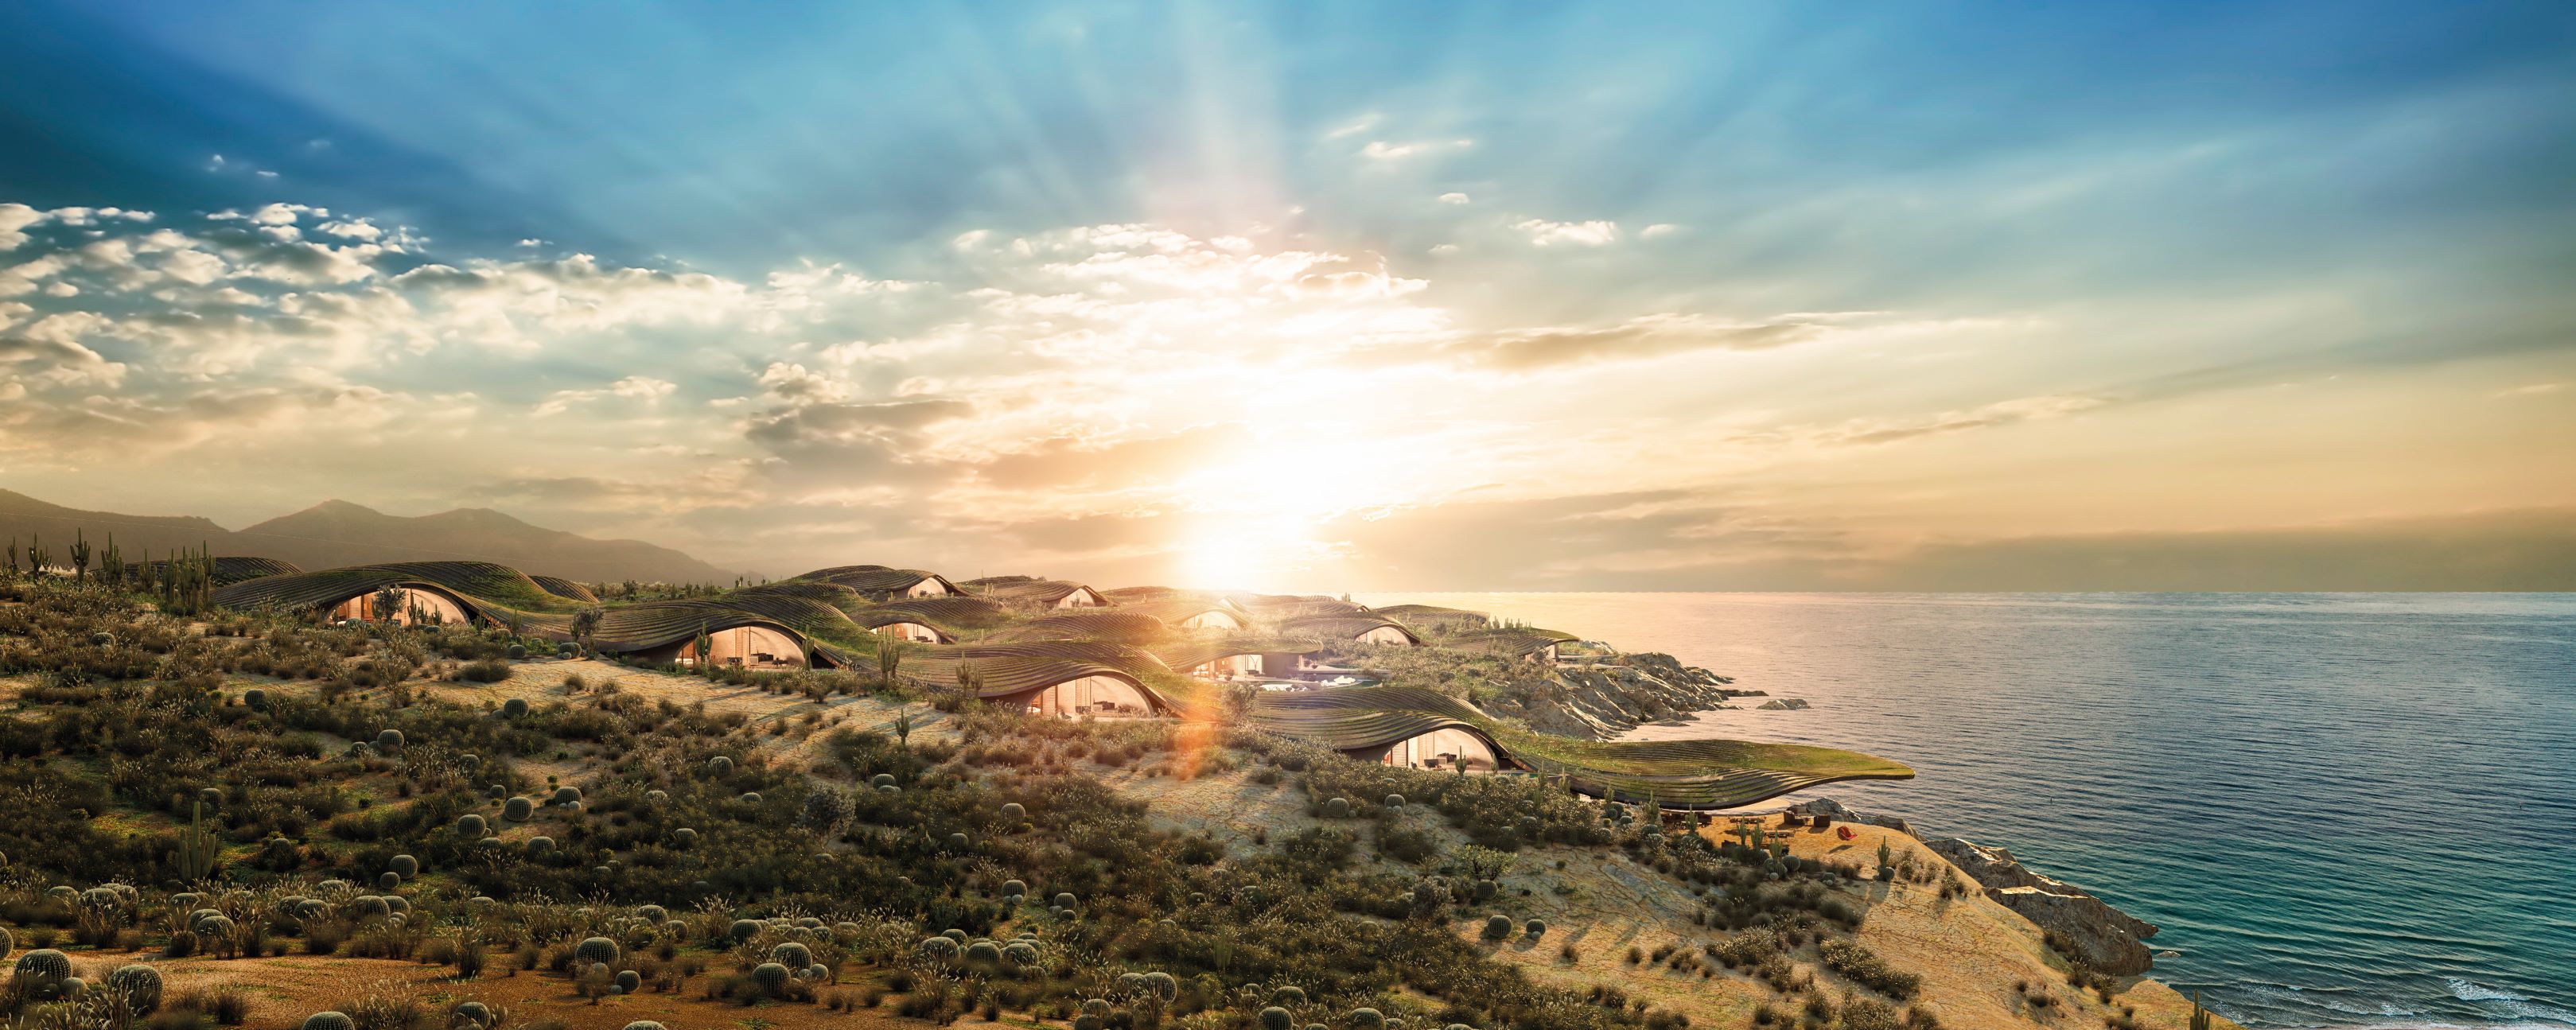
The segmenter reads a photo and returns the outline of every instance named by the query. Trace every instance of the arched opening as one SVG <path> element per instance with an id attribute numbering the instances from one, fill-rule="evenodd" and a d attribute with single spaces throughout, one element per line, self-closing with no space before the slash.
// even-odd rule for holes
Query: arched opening
<path id="1" fill-rule="evenodd" d="M 1400 740 L 1383 748 L 1375 758 L 1387 765 L 1444 771 L 1461 770 L 1474 773 L 1496 772 L 1500 766 L 1499 756 L 1479 735 L 1457 728 L 1443 728 Z"/>
<path id="2" fill-rule="evenodd" d="M 1087 587 L 1078 587 L 1056 603 L 1055 607 L 1062 609 L 1098 607 L 1106 605 L 1106 599 Z"/>
<path id="3" fill-rule="evenodd" d="M 873 632 L 879 635 L 917 643 L 939 643 L 943 639 L 937 630 L 927 625 L 913 622 L 897 622 L 873 628 Z"/>
<path id="4" fill-rule="evenodd" d="M 937 577 L 925 577 L 904 592 L 905 596 L 915 598 L 945 596 L 950 593 Z"/>
<path id="5" fill-rule="evenodd" d="M 1403 630 L 1393 626 L 1380 626 L 1358 636 L 1356 640 L 1362 643 L 1389 645 L 1407 645 L 1413 642 Z"/>
<path id="6" fill-rule="evenodd" d="M 1239 630 L 1244 628 L 1242 621 L 1231 614 L 1220 610 L 1210 610 L 1193 616 L 1183 621 L 1181 625 L 1185 628 L 1196 629 L 1207 629 L 1212 628 L 1232 630 Z"/>
<path id="7" fill-rule="evenodd" d="M 1066 718 L 1145 718 L 1154 714 L 1152 703 L 1136 685 L 1114 676 L 1091 675 L 1020 695 L 1028 714 Z"/>
<path id="8" fill-rule="evenodd" d="M 461 601 L 440 591 L 425 587 L 397 587 L 400 599 L 390 621 L 406 625 L 415 623 L 460 624 L 469 622 L 471 618 Z M 371 591 L 343 601 L 329 611 L 328 618 L 334 620 L 382 621 L 377 616 L 376 606 L 377 592 Z"/>
<path id="9" fill-rule="evenodd" d="M 707 660 L 720 667 L 775 670 L 806 667 L 803 646 L 793 637 L 772 627 L 744 626 L 707 633 L 713 645 Z M 697 640 L 693 637 L 676 644 L 647 653 L 647 658 L 656 658 L 685 666 L 696 667 L 700 660 Z"/>

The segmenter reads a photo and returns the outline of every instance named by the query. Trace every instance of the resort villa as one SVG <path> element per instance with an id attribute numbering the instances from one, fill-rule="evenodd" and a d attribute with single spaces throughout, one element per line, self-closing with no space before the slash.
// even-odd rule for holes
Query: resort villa
<path id="1" fill-rule="evenodd" d="M 1102 593 L 1086 585 L 1067 581 L 1048 580 L 1025 576 L 1001 576 L 968 580 L 966 586 L 981 596 L 1000 602 L 1031 607 L 1049 607 L 1063 609 L 1105 607 L 1111 603 Z"/>

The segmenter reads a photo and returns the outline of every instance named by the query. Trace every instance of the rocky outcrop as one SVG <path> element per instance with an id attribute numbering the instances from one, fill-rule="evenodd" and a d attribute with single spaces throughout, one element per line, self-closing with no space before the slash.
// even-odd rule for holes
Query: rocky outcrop
<path id="1" fill-rule="evenodd" d="M 1606 660 L 1545 670 L 1498 685 L 1507 703 L 1499 706 L 1539 731 L 1596 739 L 1609 739 L 1647 722 L 1672 719 L 1717 706 L 1738 693 L 1727 688 L 1732 681 L 1702 668 L 1683 665 L 1667 654 L 1625 654 Z"/>
<path id="2" fill-rule="evenodd" d="M 1819 798 L 1789 806 L 1788 811 L 1805 816 L 1826 815 L 1836 822 L 1876 826 L 1911 835 L 1915 832 L 1906 820 L 1900 817 L 1855 811 L 1830 798 Z"/>
<path id="3" fill-rule="evenodd" d="M 1984 887 L 1990 898 L 2024 916 L 2058 941 L 2061 948 L 2099 972 L 2120 976 L 2142 974 L 2152 966 L 2153 955 L 2142 942 L 2154 936 L 2160 928 L 2121 912 L 2077 886 L 2035 872 L 2022 865 L 2007 849 L 1982 847 L 1961 839 L 1951 838 L 1927 842 L 1927 846 Z"/>
<path id="4" fill-rule="evenodd" d="M 1757 710 L 1807 710 L 1810 706 L 1806 700 L 1797 698 L 1781 698 L 1767 701 L 1757 706 Z"/>

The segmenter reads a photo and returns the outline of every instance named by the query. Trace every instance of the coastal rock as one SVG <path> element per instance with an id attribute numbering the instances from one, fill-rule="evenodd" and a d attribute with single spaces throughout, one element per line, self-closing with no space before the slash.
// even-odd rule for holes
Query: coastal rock
<path id="1" fill-rule="evenodd" d="M 1788 811 L 1805 816 L 1826 815 L 1835 822 L 1875 826 L 1893 830 L 1911 836 L 1915 832 L 1904 818 L 1853 810 L 1830 798 L 1818 798 L 1789 806 Z"/>
<path id="2" fill-rule="evenodd" d="M 1927 846 L 1984 887 L 1989 897 L 2018 913 L 2054 937 L 2077 958 L 2099 972 L 2120 976 L 2140 974 L 2151 968 L 2154 956 L 2142 942 L 2158 933 L 2160 928 L 2121 912 L 2077 886 L 2035 872 L 2022 865 L 2007 849 L 1982 847 L 1961 839 L 1951 838 L 1927 842 Z"/>
<path id="3" fill-rule="evenodd" d="M 1805 699 L 1787 698 L 1769 700 L 1757 707 L 1758 710 L 1805 710 L 1811 706 Z"/>
<path id="4" fill-rule="evenodd" d="M 1702 668 L 1684 665 L 1667 654 L 1641 653 L 1539 671 L 1497 685 L 1505 702 L 1496 707 L 1520 718 L 1539 731 L 1595 739 L 1609 739 L 1645 723 L 1678 718 L 1689 713 L 1720 706 L 1730 693 L 1731 680 Z"/>

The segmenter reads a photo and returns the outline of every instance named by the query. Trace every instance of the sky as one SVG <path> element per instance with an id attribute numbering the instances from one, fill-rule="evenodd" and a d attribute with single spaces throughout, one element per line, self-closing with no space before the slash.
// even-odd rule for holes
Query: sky
<path id="1" fill-rule="evenodd" d="M 1690 5 L 1028 3 L 936 5 L 106 3 L 0 7 L 0 485 L 70 506 L 251 523 L 337 497 L 401 515 L 489 506 L 556 529 L 645 539 L 768 576 L 849 563 L 1270 590 L 2259 587 L 2551 585 L 2576 559 L 2576 7 L 2561 3 Z"/>

